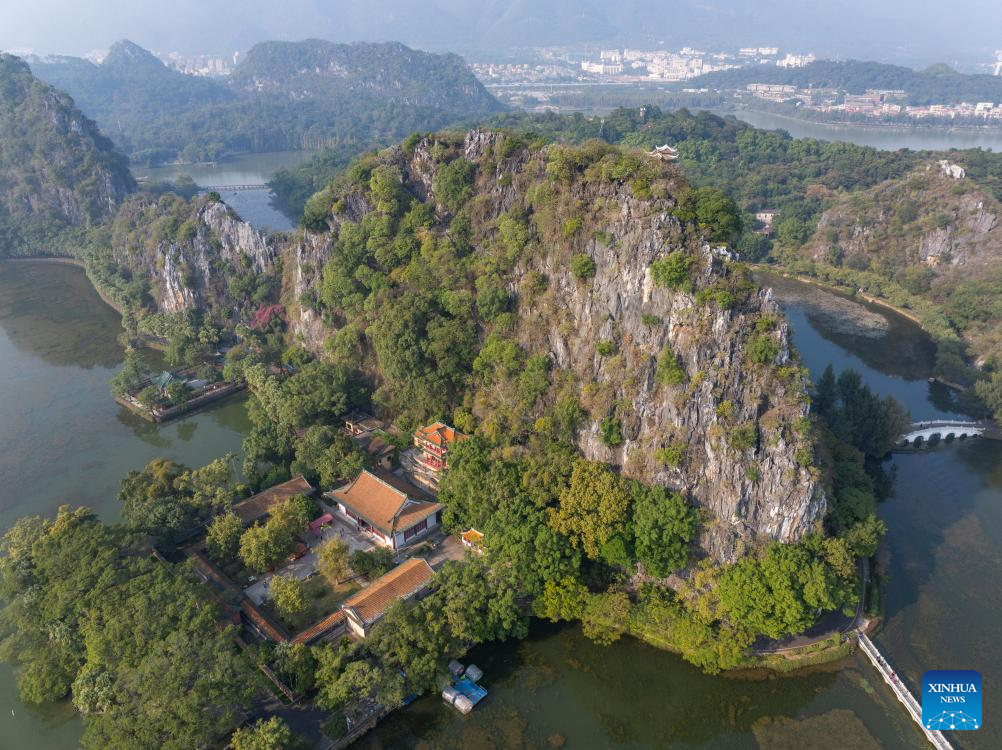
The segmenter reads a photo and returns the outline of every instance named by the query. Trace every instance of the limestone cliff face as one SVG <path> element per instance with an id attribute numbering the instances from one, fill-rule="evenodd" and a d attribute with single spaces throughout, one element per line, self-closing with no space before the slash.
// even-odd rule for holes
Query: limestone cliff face
<path id="1" fill-rule="evenodd" d="M 555 368 L 573 373 L 588 418 L 577 437 L 584 456 L 619 466 L 624 475 L 685 490 L 704 511 L 702 549 L 714 559 L 726 561 L 738 558 L 750 545 L 769 540 L 794 541 L 813 528 L 826 512 L 826 498 L 801 453 L 810 450 L 810 438 L 793 427 L 808 411 L 805 380 L 791 360 L 787 324 L 768 290 L 756 290 L 731 310 L 699 297 L 698 291 L 712 286 L 730 273 L 725 257 L 687 234 L 673 214 L 674 198 L 638 198 L 626 182 L 573 183 L 559 199 L 584 216 L 584 228 L 566 242 L 545 227 L 541 213 L 531 217 L 537 249 L 524 255 L 509 278 L 509 289 L 517 299 L 517 336 L 522 347 L 532 353 L 548 353 Z M 500 215 L 519 210 L 529 185 L 547 184 L 545 151 L 504 155 L 497 134 L 475 131 L 468 134 L 461 153 L 478 167 L 475 205 L 485 244 Z M 303 301 L 318 282 L 342 218 L 356 221 L 375 208 L 355 195 L 341 196 L 342 213 L 331 218 L 332 234 L 307 234 L 285 251 L 287 297 Z M 399 167 L 410 194 L 431 203 L 442 220 L 449 214 L 434 195 L 436 163 L 430 143 L 423 142 L 407 153 L 393 148 L 382 159 Z M 696 256 L 693 291 L 659 288 L 652 279 L 651 264 L 676 250 L 685 250 Z M 289 317 L 295 337 L 317 353 L 333 327 L 305 304 Z M 676 355 L 686 374 L 680 385 L 659 384 L 656 374 L 659 359 L 666 350 Z M 768 337 L 776 354 L 773 362 L 753 364 L 747 353 L 750 340 Z M 613 414 L 620 424 L 622 442 L 610 448 L 601 439 L 601 421 Z M 583 281 L 573 276 L 570 255 L 587 254 L 595 264 L 594 276 Z M 684 444 L 685 458 L 672 468 L 658 457 L 658 448 Z M 521 293 L 538 278 L 546 280 L 543 294 Z M 735 431 L 744 433 L 742 442 L 731 439 Z"/>
<path id="2" fill-rule="evenodd" d="M 818 230 L 810 245 L 810 251 L 816 260 L 836 260 L 854 267 L 891 263 L 896 266 L 926 266 L 938 274 L 962 273 L 977 270 L 1002 261 L 1002 227 L 999 222 L 1002 207 L 996 199 L 969 180 L 951 178 L 930 164 L 906 177 L 888 181 L 866 191 L 862 198 L 844 198 L 828 209 L 819 221 Z"/>
<path id="3" fill-rule="evenodd" d="M 175 220 L 171 230 L 146 230 L 146 241 L 136 241 L 136 232 L 114 236 L 113 255 L 116 262 L 133 273 L 150 281 L 150 293 L 158 311 L 169 314 L 198 309 L 203 310 L 218 309 L 235 303 L 229 292 L 229 283 L 238 274 L 258 275 L 272 270 L 277 254 L 274 244 L 264 233 L 254 230 L 249 223 L 242 221 L 224 204 L 202 197 L 184 205 L 171 195 L 156 199 L 139 195 L 123 207 L 122 216 L 139 228 L 147 220 L 154 223 L 173 213 Z"/>
<path id="4" fill-rule="evenodd" d="M 760 290 L 742 309 L 728 310 L 696 300 L 696 294 L 657 288 L 651 277 L 651 263 L 679 248 L 679 223 L 661 207 L 623 192 L 608 191 L 619 207 L 618 215 L 604 227 L 604 237 L 588 241 L 581 250 L 595 260 L 595 277 L 581 283 L 555 255 L 545 255 L 519 269 L 522 275 L 534 270 L 549 278 L 552 292 L 541 303 L 522 303 L 520 337 L 528 348 L 549 352 L 557 366 L 575 372 L 593 419 L 579 434 L 579 447 L 588 458 L 619 465 L 626 476 L 683 489 L 709 513 L 700 545 L 717 560 L 733 560 L 750 543 L 762 540 L 795 541 L 821 519 L 826 508 L 824 495 L 809 470 L 798 465 L 792 424 L 808 411 L 802 377 L 777 378 L 774 368 L 791 364 L 787 325 L 768 290 Z M 770 335 L 779 346 L 773 366 L 762 367 L 749 362 L 746 347 L 763 313 L 778 321 Z M 667 350 L 678 356 L 689 382 L 676 386 L 658 384 L 655 374 L 659 355 Z M 614 409 L 621 419 L 622 444 L 611 448 L 602 443 L 598 416 Z M 705 245 L 698 250 L 700 285 L 710 284 L 722 271 L 722 260 Z M 657 459 L 657 449 L 673 442 L 686 445 L 686 458 L 672 469 Z M 728 434 L 739 426 L 756 427 L 759 436 L 750 447 L 731 448 Z M 598 341 L 614 343 L 616 354 L 602 357 L 595 348 Z"/>
<path id="5" fill-rule="evenodd" d="M 296 339 L 311 352 L 318 353 L 322 351 L 325 338 L 330 332 L 330 327 L 316 310 L 305 302 L 315 291 L 321 281 L 324 264 L 330 259 L 333 248 L 331 235 L 308 232 L 285 248 L 286 274 L 283 284 L 289 312 L 289 325 Z"/>

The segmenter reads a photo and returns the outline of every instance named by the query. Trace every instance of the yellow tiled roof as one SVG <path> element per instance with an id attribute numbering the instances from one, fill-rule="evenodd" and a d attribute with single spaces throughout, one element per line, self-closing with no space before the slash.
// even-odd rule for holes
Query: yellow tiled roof
<path id="1" fill-rule="evenodd" d="M 425 494 L 417 488 L 391 474 L 364 470 L 353 482 L 330 493 L 334 498 L 350 508 L 372 525 L 387 534 L 405 530 L 440 509 L 440 504 L 419 499 Z"/>
<path id="2" fill-rule="evenodd" d="M 427 585 L 434 575 L 429 564 L 424 559 L 411 558 L 398 566 L 344 602 L 343 606 L 345 610 L 352 610 L 362 622 L 368 625 L 377 621 L 394 601 L 408 598 Z"/>

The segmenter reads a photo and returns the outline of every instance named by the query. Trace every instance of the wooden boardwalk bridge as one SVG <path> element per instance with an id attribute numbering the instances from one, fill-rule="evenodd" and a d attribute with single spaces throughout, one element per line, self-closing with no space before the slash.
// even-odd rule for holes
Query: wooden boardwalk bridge
<path id="1" fill-rule="evenodd" d="M 912 718 L 919 726 L 933 747 L 939 750 L 953 750 L 952 745 L 940 731 L 926 728 L 922 722 L 922 711 L 921 706 L 884 658 L 875 645 L 861 630 L 858 634 L 858 641 L 862 651 L 881 675 Z"/>

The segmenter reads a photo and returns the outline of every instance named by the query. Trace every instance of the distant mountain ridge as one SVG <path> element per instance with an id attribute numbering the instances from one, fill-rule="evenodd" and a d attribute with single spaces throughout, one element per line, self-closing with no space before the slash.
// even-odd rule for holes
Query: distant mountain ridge
<path id="1" fill-rule="evenodd" d="M 0 256 L 39 254 L 59 254 L 66 230 L 85 230 L 102 223 L 114 215 L 118 205 L 135 187 L 126 159 L 115 151 L 110 141 L 100 134 L 95 124 L 81 113 L 67 95 L 36 79 L 25 62 L 14 56 L 0 54 Z"/>
<path id="2" fill-rule="evenodd" d="M 175 160 L 194 161 L 216 159 L 229 153 L 368 144 L 396 140 L 415 130 L 432 130 L 459 120 L 478 119 L 502 110 L 503 106 L 482 86 L 459 56 L 415 51 L 399 43 L 336 44 L 319 40 L 262 43 L 252 48 L 230 79 L 209 79 L 181 74 L 135 43 L 124 40 L 114 44 L 102 65 L 71 57 L 34 58 L 31 62 L 35 75 L 68 93 L 134 161 L 151 164 Z"/>
<path id="3" fill-rule="evenodd" d="M 413 50 L 397 42 L 338 44 L 323 40 L 311 39 L 300 42 L 265 42 L 255 45 L 237 67 L 228 83 L 233 90 L 243 93 L 272 93 L 298 99 L 354 94 L 379 99 L 393 99 L 417 106 L 429 106 L 466 111 L 471 115 L 495 113 L 498 109 L 497 102 L 478 80 L 459 56 L 452 54 L 433 54 Z"/>
<path id="4" fill-rule="evenodd" d="M 140 14 L 131 0 L 102 0 L 102 14 L 77 12 L 70 23 L 26 24 L 17 3 L 0 4 L 0 26 L 10 47 L 84 51 L 127 35 L 147 47 L 193 53 L 230 54 L 269 39 L 323 38 L 338 42 L 394 40 L 424 49 L 482 52 L 544 46 L 593 44 L 670 49 L 687 45 L 711 50 L 755 46 L 778 46 L 788 51 L 813 52 L 821 57 L 879 58 L 923 66 L 934 60 L 986 62 L 999 45 L 997 30 L 1002 21 L 1002 5 L 985 2 L 908 4 L 900 0 L 844 0 L 840 3 L 806 3 L 795 0 L 731 0 L 697 3 L 660 0 L 621 0 L 615 3 L 581 0 L 431 0 L 419 3 L 408 0 L 290 0 L 242 0 L 238 2 L 175 0 L 157 14 Z M 64 0 L 34 0 L 33 13 L 42 19 L 73 16 Z"/>

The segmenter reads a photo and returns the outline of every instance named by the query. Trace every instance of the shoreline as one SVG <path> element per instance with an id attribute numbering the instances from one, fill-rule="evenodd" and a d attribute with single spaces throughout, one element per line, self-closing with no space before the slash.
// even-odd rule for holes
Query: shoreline
<path id="1" fill-rule="evenodd" d="M 925 326 L 921 318 L 915 313 L 907 309 L 898 307 L 883 299 L 860 291 L 852 292 L 809 276 L 805 276 L 787 271 L 781 268 L 763 264 L 748 264 L 753 271 L 768 273 L 817 287 L 824 290 L 846 296 L 853 300 L 858 302 L 857 297 L 868 303 L 873 304 L 895 313 L 909 320 L 922 328 L 928 335 L 933 335 Z"/>
<path id="2" fill-rule="evenodd" d="M 124 315 L 124 310 L 115 302 L 95 283 L 87 271 L 87 267 L 85 263 L 79 259 L 66 256 L 27 256 L 29 257 L 6 258 L 3 262 L 30 263 L 49 263 L 74 266 L 80 268 L 84 273 L 93 288 L 101 300 L 120 315 Z"/>

